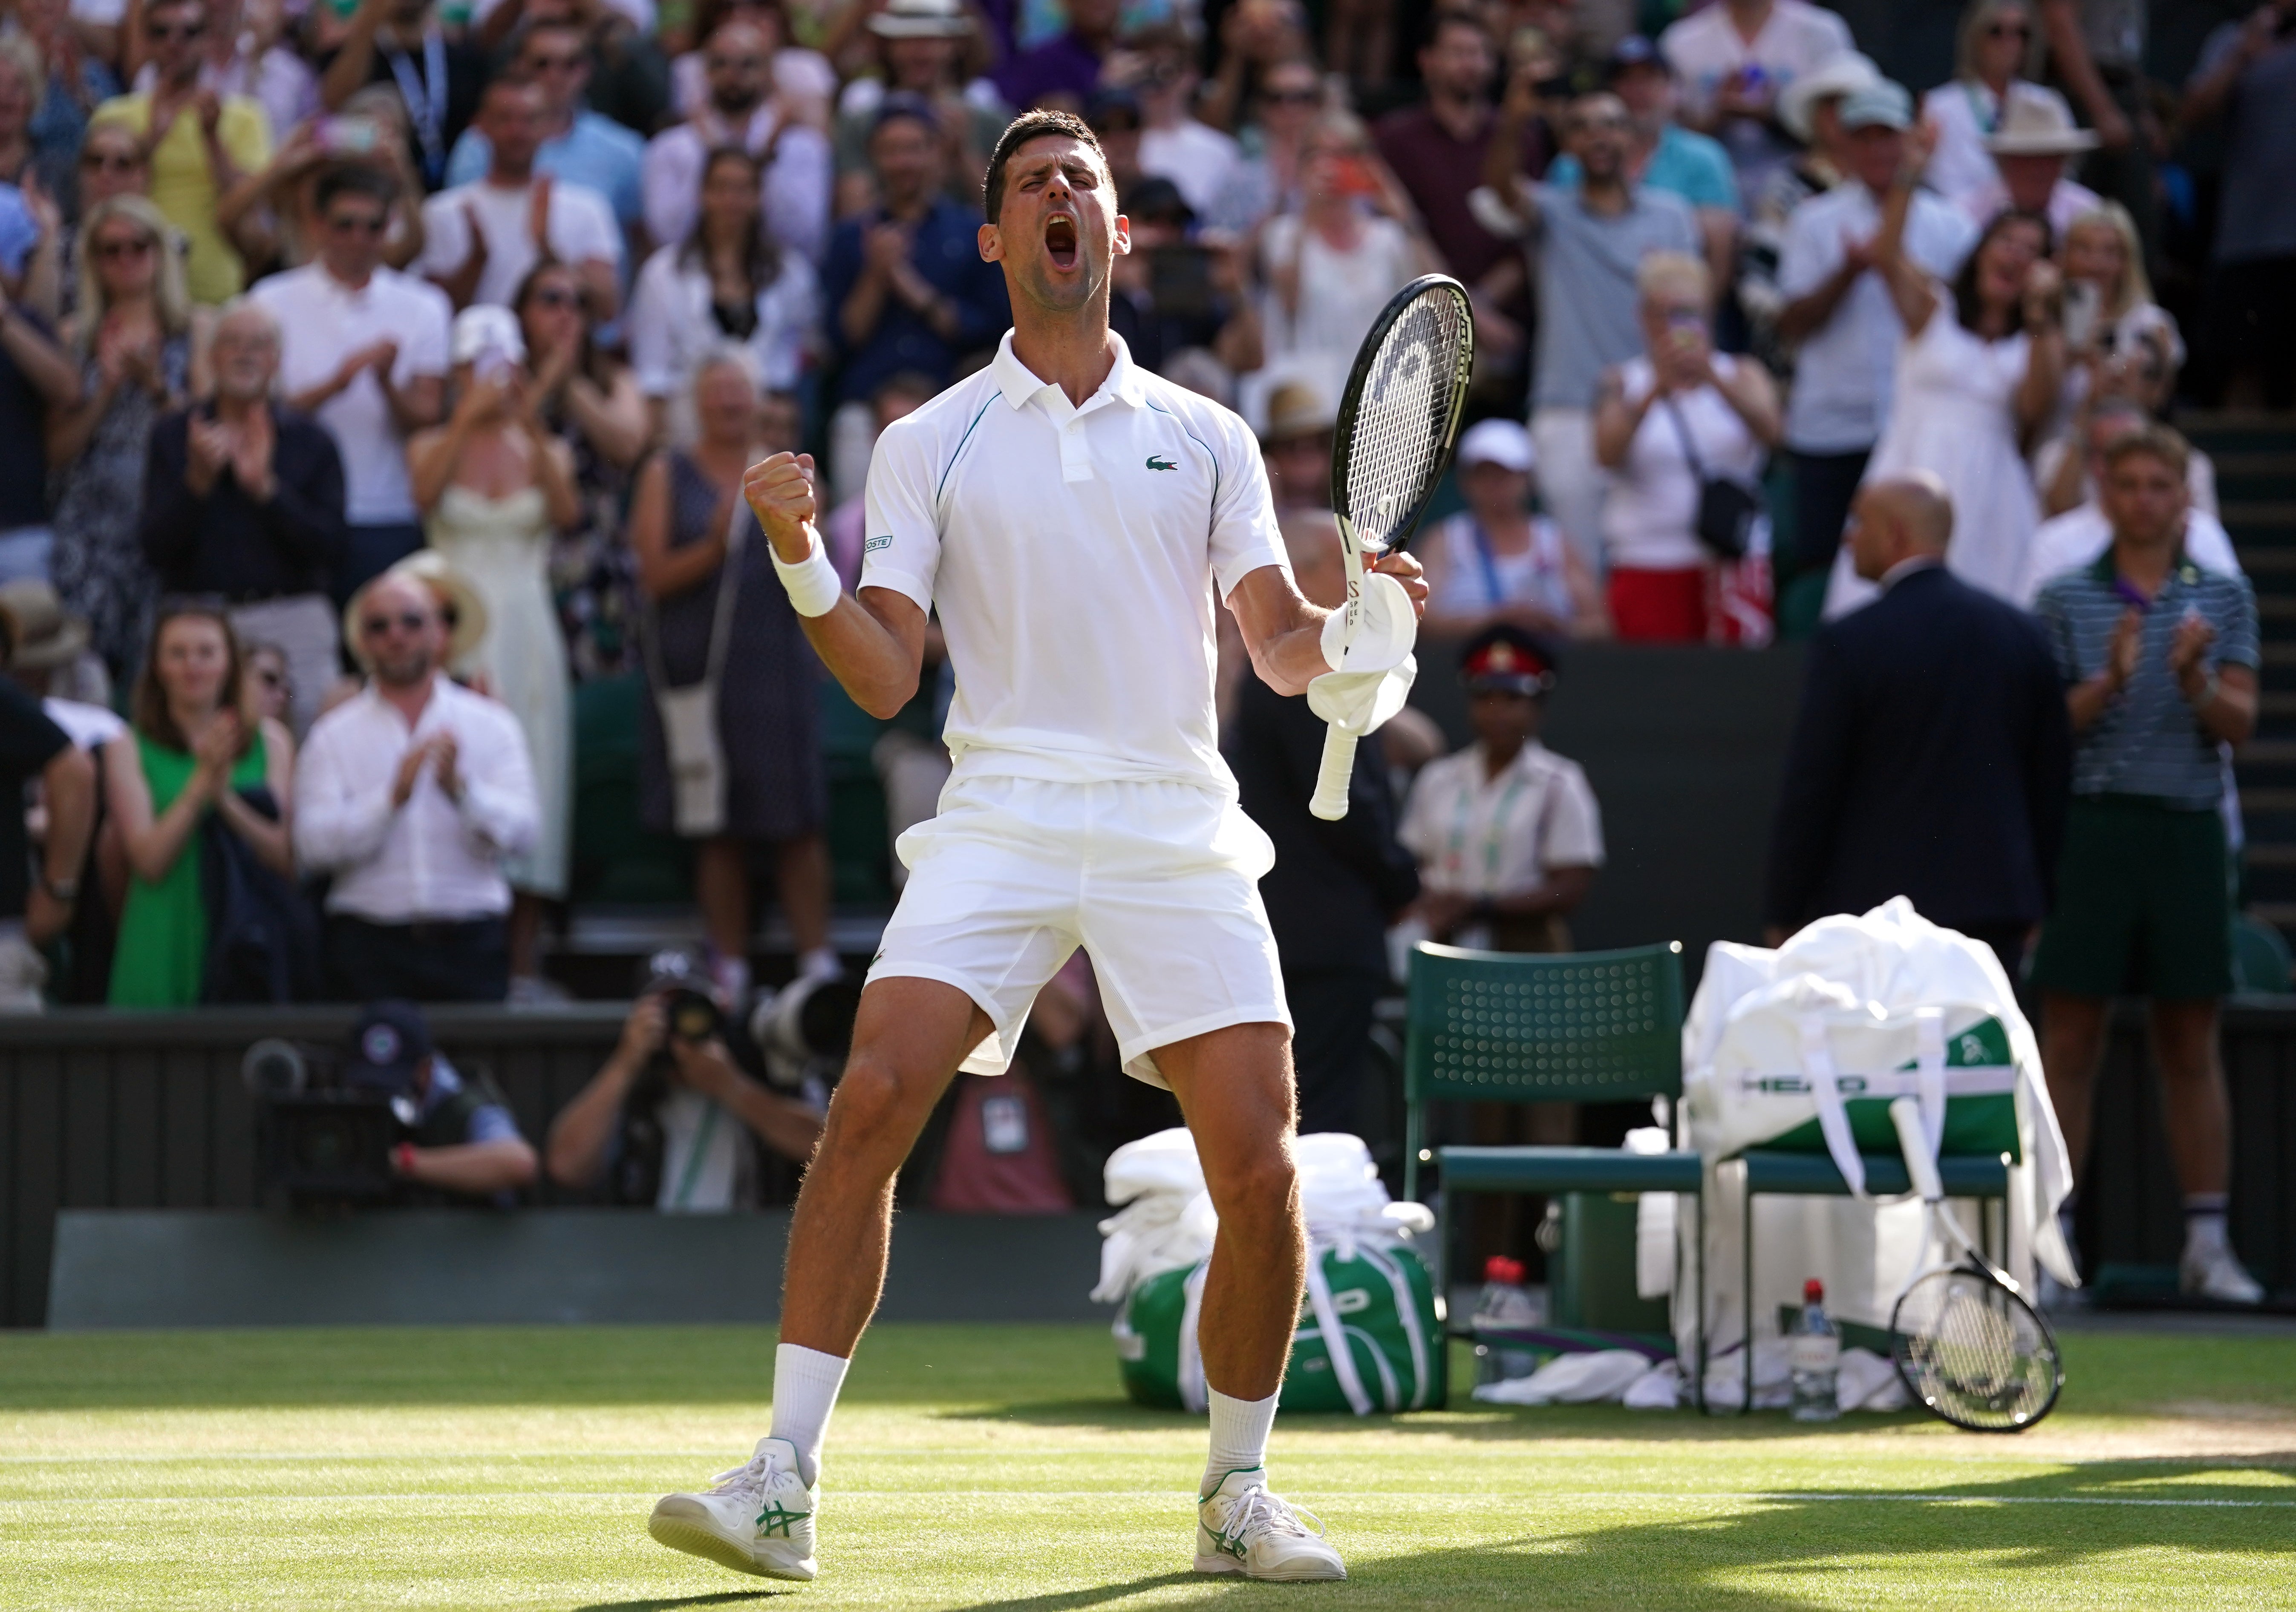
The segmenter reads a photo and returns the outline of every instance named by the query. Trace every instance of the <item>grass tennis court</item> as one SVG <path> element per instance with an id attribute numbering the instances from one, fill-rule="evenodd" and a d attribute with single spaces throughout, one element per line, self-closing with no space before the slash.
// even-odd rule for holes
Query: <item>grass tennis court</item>
<path id="1" fill-rule="evenodd" d="M 1980 1438 L 1907 1415 L 1804 1431 L 1775 1412 L 1744 1422 L 1601 1408 L 1278 1421 L 1276 1486 L 1321 1513 L 1349 1559 L 1350 1583 L 1305 1586 L 1201 1580 L 1187 1570 L 1202 1423 L 1132 1409 L 1118 1396 L 1108 1336 L 1095 1327 L 885 1327 L 865 1341 L 831 1431 L 818 1584 L 774 1590 L 657 1548 L 643 1534 L 652 1500 L 737 1461 L 764 1428 L 772 1334 L 757 1329 L 434 1330 L 0 1337 L 0 1605 L 28 1608 L 1012 1608 L 1049 1612 L 1305 1602 L 1338 1607 L 1786 1609 L 1849 1608 L 2232 1608 L 2296 1606 L 2296 1337 L 2078 1333 L 2065 1338 L 2070 1382 L 2060 1411 L 2031 1436 Z"/>

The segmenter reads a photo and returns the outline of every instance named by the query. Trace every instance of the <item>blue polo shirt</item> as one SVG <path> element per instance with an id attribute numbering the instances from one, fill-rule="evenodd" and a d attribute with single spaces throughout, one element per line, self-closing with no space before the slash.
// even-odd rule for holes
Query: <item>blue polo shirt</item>
<path id="1" fill-rule="evenodd" d="M 1740 210 L 1741 200 L 1735 172 L 1726 150 L 1717 140 L 1672 123 L 1664 126 L 1649 163 L 1638 184 L 1644 187 L 1677 195 L 1693 207 Z M 1577 190 L 1581 181 L 1581 171 L 1575 157 L 1566 154 L 1556 158 L 1545 176 L 1546 183 L 1562 190 Z"/>
<path id="2" fill-rule="evenodd" d="M 855 346 L 846 340 L 840 311 L 863 273 L 865 229 L 886 219 L 879 209 L 840 222 L 832 237 L 822 274 L 824 323 L 835 341 L 840 364 L 835 401 L 866 401 L 882 382 L 904 371 L 917 371 L 946 387 L 957 357 L 993 346 L 1012 321 L 1002 270 L 979 257 L 978 232 L 982 220 L 979 212 L 943 198 L 917 223 L 910 259 L 921 276 L 955 304 L 961 316 L 955 341 L 944 341 L 936 330 L 896 297 L 887 296 L 876 328 L 866 340 Z"/>
<path id="3" fill-rule="evenodd" d="M 644 143 L 640 136 L 613 120 L 586 110 L 578 110 L 568 133 L 538 147 L 534 166 L 538 172 L 593 189 L 607 200 L 618 222 L 627 229 L 642 223 L 644 211 L 641 171 Z M 482 180 L 491 166 L 491 143 L 473 124 L 456 139 L 447 160 L 445 184 L 450 187 Z"/>
<path id="4" fill-rule="evenodd" d="M 2072 786 L 2074 795 L 2120 794 L 2147 797 L 2177 807 L 2204 811 L 2216 807 L 2224 788 L 2217 745 L 2202 732 L 2168 663 L 2169 652 L 2179 622 L 2195 612 L 2216 630 L 2205 658 L 2210 667 L 2259 667 L 2259 614 L 2249 580 L 2208 570 L 2180 556 L 2159 593 L 2148 604 L 2120 581 L 2110 548 L 2095 564 L 2062 573 L 2046 583 L 2034 604 L 2065 684 L 2075 685 L 2103 670 L 2117 623 L 2130 607 L 2142 611 L 2143 636 L 2136 672 L 2118 699 L 2076 740 Z"/>

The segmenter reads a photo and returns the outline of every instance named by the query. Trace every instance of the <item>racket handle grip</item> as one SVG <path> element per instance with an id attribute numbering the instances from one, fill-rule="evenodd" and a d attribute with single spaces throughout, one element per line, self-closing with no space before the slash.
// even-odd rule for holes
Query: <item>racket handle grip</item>
<path id="1" fill-rule="evenodd" d="M 1310 805 L 1310 812 L 1320 820 L 1337 822 L 1347 817 L 1349 807 L 1349 791 L 1358 737 L 1331 725 L 1327 731 L 1316 786 Z"/>
<path id="2" fill-rule="evenodd" d="M 1940 1202 L 1944 1195 L 1939 1174 L 1921 1122 L 1918 1105 L 1914 1098 L 1902 1096 L 1890 1101 L 1889 1114 L 1896 1129 L 1911 1180 L 1917 1192 L 1927 1202 Z"/>

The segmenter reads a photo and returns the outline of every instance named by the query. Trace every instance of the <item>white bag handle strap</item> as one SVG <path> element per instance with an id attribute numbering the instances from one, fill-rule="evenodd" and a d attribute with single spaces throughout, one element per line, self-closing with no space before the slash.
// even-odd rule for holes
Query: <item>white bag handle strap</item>
<path id="1" fill-rule="evenodd" d="M 1827 1039 L 1824 1023 L 1815 1015 L 1803 1015 L 1799 1023 L 1804 1072 L 1815 1099 L 1820 1128 L 1829 1153 L 1856 1199 L 1867 1198 L 1862 1158 L 1857 1149 L 1839 1088 L 1838 1076 Z"/>
<path id="2" fill-rule="evenodd" d="M 1209 1406 L 1207 1386 L 1198 1338 L 1198 1328 L 1209 1261 L 1195 1265 L 1184 1284 L 1185 1303 L 1177 1340 L 1177 1379 L 1184 1408 L 1193 1413 L 1207 1412 Z"/>
<path id="3" fill-rule="evenodd" d="M 1941 1147 L 1946 1103 L 1946 1058 L 1942 1008 L 1927 1005 L 1915 1011 L 1915 1027 L 1917 1049 L 1916 1091 L 1920 1118 L 1931 1158 L 1935 1158 Z"/>
<path id="4" fill-rule="evenodd" d="M 1368 1415 L 1374 1406 L 1355 1365 L 1349 1343 L 1337 1313 L 1323 1268 L 1324 1249 L 1310 1245 L 1306 1272 L 1307 1295 L 1333 1371 L 1355 1414 Z"/>
<path id="5" fill-rule="evenodd" d="M 1390 1286 L 1398 1321 L 1410 1351 L 1414 1383 L 1410 1409 L 1423 1408 L 1431 1387 L 1427 1346 L 1417 1312 L 1414 1295 L 1398 1264 L 1386 1254 L 1366 1247 L 1361 1250 L 1361 1257 L 1382 1272 Z"/>

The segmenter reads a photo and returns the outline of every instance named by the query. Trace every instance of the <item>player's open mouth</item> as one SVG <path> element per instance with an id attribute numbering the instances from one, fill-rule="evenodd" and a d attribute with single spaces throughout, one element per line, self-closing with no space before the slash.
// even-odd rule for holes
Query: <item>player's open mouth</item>
<path id="1" fill-rule="evenodd" d="M 1047 221 L 1045 231 L 1045 242 L 1047 255 L 1055 266 L 1064 270 L 1075 266 L 1078 258 L 1078 225 L 1075 218 L 1066 215 L 1055 215 Z"/>

